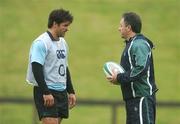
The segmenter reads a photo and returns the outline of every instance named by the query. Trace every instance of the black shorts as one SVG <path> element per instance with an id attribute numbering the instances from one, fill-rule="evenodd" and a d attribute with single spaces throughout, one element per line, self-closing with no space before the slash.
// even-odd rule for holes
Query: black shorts
<path id="1" fill-rule="evenodd" d="M 68 105 L 68 101 L 67 92 L 65 91 L 60 91 L 50 90 L 52 94 L 54 97 L 54 102 L 55 102 L 53 106 L 52 107 L 48 107 L 44 106 L 43 94 L 40 89 L 40 88 L 35 86 L 34 89 L 34 100 L 35 104 L 39 117 L 40 121 L 43 117 L 47 117 L 62 118 L 68 118 L 69 112 Z"/>
<path id="2" fill-rule="evenodd" d="M 156 108 L 156 101 L 154 96 L 150 96 L 148 97 L 135 98 L 133 99 L 128 100 L 124 101 L 126 102 L 126 124 L 155 124 Z"/>

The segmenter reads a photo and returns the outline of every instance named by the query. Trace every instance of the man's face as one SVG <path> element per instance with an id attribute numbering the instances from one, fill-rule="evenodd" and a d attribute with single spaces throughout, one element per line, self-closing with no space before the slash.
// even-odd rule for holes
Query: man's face
<path id="1" fill-rule="evenodd" d="M 129 26 L 126 25 L 124 21 L 124 19 L 123 17 L 120 21 L 120 25 L 118 29 L 120 33 L 122 38 L 126 39 L 128 36 L 129 30 Z"/>
<path id="2" fill-rule="evenodd" d="M 66 21 L 59 24 L 56 24 L 56 33 L 58 37 L 64 37 L 66 32 L 68 31 L 68 28 L 71 23 L 68 21 Z"/>

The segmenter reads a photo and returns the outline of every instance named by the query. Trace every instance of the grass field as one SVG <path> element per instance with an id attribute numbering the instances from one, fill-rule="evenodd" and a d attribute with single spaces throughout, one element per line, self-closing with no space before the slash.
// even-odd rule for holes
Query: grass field
<path id="1" fill-rule="evenodd" d="M 122 13 L 128 11 L 135 11 L 141 15 L 143 22 L 143 33 L 154 41 L 156 48 L 154 52 L 155 68 L 156 72 L 155 72 L 157 84 L 160 90 L 157 95 L 158 101 L 180 101 L 179 88 L 180 90 L 180 43 L 178 39 L 180 39 L 180 19 L 179 15 L 180 1 L 176 0 L 152 0 L 150 1 L 144 0 L 77 0 L 7 0 L 0 0 L 0 51 L 0 97 L 32 97 L 32 87 L 26 84 L 25 80 L 29 48 L 32 42 L 38 35 L 47 30 L 47 18 L 50 11 L 55 8 L 63 8 L 71 10 L 71 11 L 74 16 L 74 21 L 70 28 L 70 30 L 67 34 L 66 39 L 69 45 L 70 49 L 69 63 L 72 77 L 77 96 L 79 98 L 101 99 L 122 100 L 121 92 L 119 87 L 109 85 L 105 79 L 102 69 L 103 63 L 110 60 L 118 62 L 124 46 L 123 39 L 121 39 L 118 31 L 119 21 Z M 111 112 L 110 108 L 102 107 L 84 107 L 78 106 L 72 110 L 70 119 L 64 121 L 64 124 L 84 124 L 110 124 Z M 0 104 L 0 124 L 8 124 L 13 122 L 13 124 L 19 124 L 23 123 L 28 124 L 32 123 L 32 106 L 28 105 L 24 105 Z M 158 108 L 157 117 L 157 124 L 176 124 L 180 123 L 180 119 L 176 115 L 180 115 L 180 109 L 168 109 Z M 122 124 L 125 123 L 125 115 L 124 108 L 119 108 L 118 113 L 118 122 Z"/>

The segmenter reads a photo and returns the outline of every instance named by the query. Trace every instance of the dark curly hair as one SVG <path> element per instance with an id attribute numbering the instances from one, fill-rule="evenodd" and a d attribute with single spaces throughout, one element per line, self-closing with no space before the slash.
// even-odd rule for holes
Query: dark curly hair
<path id="1" fill-rule="evenodd" d="M 49 15 L 48 22 L 48 29 L 49 27 L 50 29 L 55 21 L 58 25 L 59 24 L 63 22 L 68 21 L 72 23 L 73 19 L 73 17 L 69 11 L 62 9 L 57 9 L 53 10 Z"/>

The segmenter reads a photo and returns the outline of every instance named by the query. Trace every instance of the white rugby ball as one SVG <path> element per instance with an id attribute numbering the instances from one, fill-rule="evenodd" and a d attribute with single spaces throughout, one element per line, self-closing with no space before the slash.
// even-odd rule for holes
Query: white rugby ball
<path id="1" fill-rule="evenodd" d="M 114 62 L 109 61 L 111 62 L 106 62 L 103 67 L 103 70 L 106 76 L 111 76 L 112 74 L 113 69 L 114 70 L 118 73 L 124 73 L 125 72 L 122 66 L 119 66 L 121 65 Z"/>

